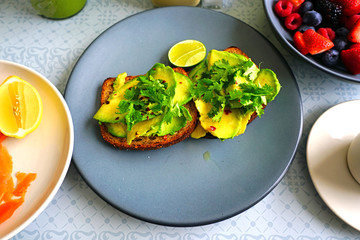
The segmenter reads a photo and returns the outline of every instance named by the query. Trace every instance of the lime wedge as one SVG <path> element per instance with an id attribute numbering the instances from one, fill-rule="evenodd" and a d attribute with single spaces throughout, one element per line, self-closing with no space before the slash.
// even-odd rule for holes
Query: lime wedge
<path id="1" fill-rule="evenodd" d="M 182 41 L 177 43 L 171 47 L 168 53 L 169 62 L 178 67 L 190 67 L 195 65 L 202 61 L 205 58 L 206 54 L 206 49 L 204 45 L 204 44 L 199 41 L 195 40 L 184 40 Z"/>

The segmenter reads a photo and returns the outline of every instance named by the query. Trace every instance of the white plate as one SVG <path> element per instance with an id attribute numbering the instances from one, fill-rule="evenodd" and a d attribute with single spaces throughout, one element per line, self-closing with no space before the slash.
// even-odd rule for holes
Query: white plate
<path id="1" fill-rule="evenodd" d="M 38 128 L 23 139 L 7 138 L 3 143 L 7 148 L 13 159 L 13 173 L 20 171 L 28 173 L 32 172 L 37 173 L 37 177 L 28 189 L 23 205 L 17 209 L 11 218 L 1 224 L 0 233 L 0 239 L 6 239 L 10 238 L 22 230 L 36 218 L 46 207 L 58 190 L 63 181 L 68 169 L 73 151 L 74 135 L 72 119 L 67 105 L 59 91 L 45 77 L 34 71 L 24 66 L 14 63 L 0 60 L 0 84 L 10 75 L 17 75 L 32 84 L 38 91 L 41 96 L 43 104 L 43 118 Z"/>
<path id="2" fill-rule="evenodd" d="M 355 229 L 360 230 L 360 186 L 352 176 L 347 165 L 347 151 L 352 141 L 360 132 L 360 100 L 354 100 L 339 104 L 331 108 L 321 115 L 312 128 L 309 135 L 307 145 L 307 163 L 311 177 L 316 189 L 321 197 L 331 210 L 339 217 Z"/>

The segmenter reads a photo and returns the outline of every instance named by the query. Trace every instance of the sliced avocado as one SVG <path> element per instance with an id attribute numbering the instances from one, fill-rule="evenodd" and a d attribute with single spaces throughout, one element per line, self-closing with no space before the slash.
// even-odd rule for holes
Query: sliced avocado
<path id="1" fill-rule="evenodd" d="M 273 94 L 269 96 L 266 97 L 267 102 L 269 102 L 273 100 L 279 92 L 281 87 L 276 75 L 272 70 L 268 69 L 261 69 L 257 76 L 256 80 L 254 81 L 257 83 L 262 87 L 266 84 L 272 87 L 273 89 Z"/>
<path id="2" fill-rule="evenodd" d="M 243 134 L 245 131 L 249 121 L 253 113 L 253 112 L 250 111 L 245 114 L 244 114 L 240 123 L 240 127 L 238 133 L 237 132 L 236 136 Z"/>
<path id="3" fill-rule="evenodd" d="M 125 116 L 126 116 L 126 113 L 122 114 L 119 114 L 118 106 L 120 102 L 120 101 L 124 99 L 124 94 L 126 90 L 134 86 L 138 83 L 138 81 L 135 77 L 134 79 L 126 83 L 122 86 L 115 92 L 112 93 L 109 97 L 107 101 L 102 105 L 94 116 L 94 119 L 99 120 L 97 121 L 103 122 L 114 123 L 123 121 Z"/>
<path id="4" fill-rule="evenodd" d="M 212 65 L 213 66 L 215 62 L 221 60 L 225 60 L 232 66 L 238 65 L 249 60 L 248 58 L 242 55 L 232 53 L 224 51 L 212 50 L 211 50 L 208 55 L 208 59 L 207 57 L 208 63 L 208 69 L 210 69 Z"/>
<path id="5" fill-rule="evenodd" d="M 173 134 L 181 129 L 186 126 L 187 120 L 185 116 L 181 116 L 183 117 L 174 117 L 171 122 L 172 123 L 167 123 L 163 121 L 160 126 L 160 128 L 157 134 L 158 136 L 162 136 L 170 134 L 170 135 L 174 135 Z"/>
<path id="6" fill-rule="evenodd" d="M 225 139 L 232 138 L 236 136 L 240 130 L 242 124 L 240 124 L 243 119 L 244 115 L 241 109 L 232 109 L 223 114 L 221 120 L 218 122 L 213 121 L 212 119 L 208 117 L 208 113 L 211 108 L 211 104 L 205 102 L 201 100 L 195 100 L 195 103 L 200 115 L 199 120 L 204 130 L 221 139 Z"/>
<path id="7" fill-rule="evenodd" d="M 189 75 L 189 78 L 194 82 L 202 77 L 202 74 L 207 70 L 207 66 L 208 62 L 206 59 L 204 60 L 193 68 L 188 75 Z"/>
<path id="8" fill-rule="evenodd" d="M 185 104 L 191 100 L 192 98 L 191 93 L 190 95 L 190 90 L 192 86 L 192 81 L 186 76 L 180 73 L 176 72 L 175 73 L 175 77 L 177 84 L 175 91 L 174 102 L 175 105 L 176 103 L 180 106 Z"/>
<path id="9" fill-rule="evenodd" d="M 168 85 L 168 88 L 167 88 L 170 93 L 170 94 L 175 95 L 175 89 L 177 85 L 177 83 L 175 75 L 175 71 L 170 67 L 160 63 L 156 63 L 148 72 L 147 74 L 150 76 L 154 77 L 153 78 L 165 81 Z"/>
<path id="10" fill-rule="evenodd" d="M 122 73 L 118 75 L 114 81 L 113 86 L 113 90 L 114 88 L 113 92 L 115 92 L 121 87 L 125 84 L 126 76 L 127 78 L 127 73 Z"/>
<path id="11" fill-rule="evenodd" d="M 105 124 L 109 133 L 114 136 L 119 137 L 126 137 L 127 135 L 127 127 L 125 123 L 120 122 L 116 123 L 102 123 Z"/>
<path id="12" fill-rule="evenodd" d="M 146 133 L 150 131 L 155 127 L 155 129 L 160 121 L 161 123 L 161 121 L 163 117 L 162 114 L 151 119 L 136 123 L 132 128 L 127 134 L 127 143 L 130 145 L 132 141 L 133 140 L 137 137 L 141 136 L 145 136 L 147 135 Z"/>
<path id="13" fill-rule="evenodd" d="M 194 130 L 191 134 L 190 136 L 193 138 L 198 139 L 206 136 L 207 132 L 201 125 L 199 122 L 198 122 Z"/>

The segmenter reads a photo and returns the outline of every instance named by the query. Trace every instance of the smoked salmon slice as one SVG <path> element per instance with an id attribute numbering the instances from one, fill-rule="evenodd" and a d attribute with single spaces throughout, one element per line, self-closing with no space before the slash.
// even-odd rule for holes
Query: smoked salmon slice
<path id="1" fill-rule="evenodd" d="M 16 175 L 17 184 L 15 185 L 12 177 L 13 167 L 13 163 L 12 158 L 5 147 L 1 143 L 1 134 L 0 136 L 0 224 L 2 223 L 11 217 L 15 211 L 17 209 L 21 206 L 24 201 L 27 190 L 30 185 L 36 178 L 36 173 L 29 173 L 17 172 Z"/>

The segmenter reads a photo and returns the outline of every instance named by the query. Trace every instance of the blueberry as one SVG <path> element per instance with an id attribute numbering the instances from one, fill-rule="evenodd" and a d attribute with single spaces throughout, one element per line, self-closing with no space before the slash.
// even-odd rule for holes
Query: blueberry
<path id="1" fill-rule="evenodd" d="M 338 63 L 339 59 L 339 51 L 334 49 L 330 49 L 322 54 L 322 62 L 326 65 L 331 67 L 336 65 Z"/>
<path id="2" fill-rule="evenodd" d="M 319 13 L 313 10 L 309 11 L 308 11 L 303 14 L 303 23 L 305 23 L 307 25 L 314 26 L 318 26 L 322 21 L 322 15 Z"/>
<path id="3" fill-rule="evenodd" d="M 344 27 L 341 27 L 335 30 L 335 32 L 336 36 L 338 37 L 342 36 L 340 37 L 347 37 L 348 33 L 349 35 L 349 31 L 348 29 Z"/>
<path id="4" fill-rule="evenodd" d="M 316 31 L 314 27 L 312 26 L 305 25 L 301 25 L 298 30 L 298 31 L 303 32 L 304 32 L 309 29 L 314 29 L 312 30 Z"/>
<path id="5" fill-rule="evenodd" d="M 301 13 L 305 13 L 305 12 L 313 10 L 314 6 L 314 4 L 310 1 L 305 1 L 301 6 L 299 9 L 300 14 Z"/>
<path id="6" fill-rule="evenodd" d="M 342 37 L 339 37 L 333 40 L 334 45 L 334 49 L 338 50 L 339 51 L 340 51 L 346 48 L 348 44 L 348 40 L 346 38 Z"/>

